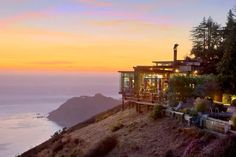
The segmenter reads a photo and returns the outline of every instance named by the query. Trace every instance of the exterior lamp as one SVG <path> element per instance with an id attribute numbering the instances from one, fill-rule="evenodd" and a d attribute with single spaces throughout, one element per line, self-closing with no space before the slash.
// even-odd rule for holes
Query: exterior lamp
<path id="1" fill-rule="evenodd" d="M 196 76 L 198 73 L 198 71 L 196 70 L 193 72 Z"/>
<path id="2" fill-rule="evenodd" d="M 175 73 L 179 73 L 179 69 L 175 69 Z"/>

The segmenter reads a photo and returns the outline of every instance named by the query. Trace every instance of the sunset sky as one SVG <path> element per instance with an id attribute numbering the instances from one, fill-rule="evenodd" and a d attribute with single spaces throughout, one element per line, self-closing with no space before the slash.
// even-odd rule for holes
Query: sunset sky
<path id="1" fill-rule="evenodd" d="M 131 0 L 5 0 L 0 0 L 0 71 L 95 71 L 108 72 L 120 70 L 129 70 L 135 65 L 149 65 L 154 60 L 172 60 L 172 48 L 175 43 L 180 43 L 178 59 L 181 59 L 189 53 L 191 48 L 190 31 L 192 28 L 200 23 L 204 16 L 210 16 L 219 23 L 224 25 L 225 23 L 227 12 L 236 5 L 235 0 Z"/>

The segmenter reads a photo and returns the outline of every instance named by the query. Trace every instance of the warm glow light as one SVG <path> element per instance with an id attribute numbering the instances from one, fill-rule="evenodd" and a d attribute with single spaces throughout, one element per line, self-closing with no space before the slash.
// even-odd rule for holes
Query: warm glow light
<path id="1" fill-rule="evenodd" d="M 178 73 L 180 72 L 179 69 L 175 69 L 175 72 Z"/>

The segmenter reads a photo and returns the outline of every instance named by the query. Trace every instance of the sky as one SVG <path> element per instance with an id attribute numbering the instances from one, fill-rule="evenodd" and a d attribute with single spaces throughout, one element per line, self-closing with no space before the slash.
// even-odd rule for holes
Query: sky
<path id="1" fill-rule="evenodd" d="M 15 71 L 22 71 L 27 72 L 38 71 L 61 72 L 79 71 L 90 72 L 115 72 L 119 70 L 131 70 L 134 65 L 152 65 L 152 61 L 157 60 L 172 60 L 172 48 L 175 43 L 179 44 L 179 50 L 178 59 L 183 59 L 184 56 L 188 55 L 191 49 L 190 31 L 192 27 L 198 25 L 204 17 L 210 16 L 221 25 L 225 24 L 227 12 L 236 5 L 235 0 L 134 0 L 6 0 L 0 0 L 0 71 L 4 72 Z"/>

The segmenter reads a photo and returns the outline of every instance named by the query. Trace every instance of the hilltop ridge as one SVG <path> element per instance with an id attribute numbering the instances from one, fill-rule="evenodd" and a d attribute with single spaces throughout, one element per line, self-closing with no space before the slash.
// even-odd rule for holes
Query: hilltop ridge
<path id="1" fill-rule="evenodd" d="M 49 113 L 48 119 L 55 122 L 60 125 L 64 127 L 70 127 L 91 117 L 99 113 L 118 105 L 122 102 L 111 97 L 107 97 L 99 93 L 98 93 L 93 96 L 86 96 L 74 97 L 68 100 L 64 103 L 57 109 Z"/>

